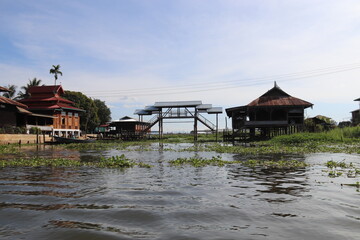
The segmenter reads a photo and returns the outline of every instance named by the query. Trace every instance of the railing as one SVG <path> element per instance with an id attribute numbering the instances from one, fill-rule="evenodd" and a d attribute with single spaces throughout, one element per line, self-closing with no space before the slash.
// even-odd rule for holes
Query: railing
<path id="1" fill-rule="evenodd" d="M 198 118 L 200 121 L 201 122 L 206 126 L 213 131 L 216 129 L 216 126 L 211 122 L 203 116 L 200 114 L 198 114 Z"/>

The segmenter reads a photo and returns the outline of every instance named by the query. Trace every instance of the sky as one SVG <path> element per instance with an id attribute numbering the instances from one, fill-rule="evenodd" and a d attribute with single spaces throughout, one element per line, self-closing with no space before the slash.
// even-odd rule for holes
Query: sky
<path id="1" fill-rule="evenodd" d="M 127 115 L 136 118 L 134 111 L 160 101 L 179 101 L 200 100 L 204 103 L 225 108 L 246 105 L 273 87 L 275 81 L 284 91 L 293 96 L 314 103 L 313 109 L 306 109 L 306 118 L 324 114 L 338 122 L 350 120 L 352 111 L 360 107 L 354 100 L 360 97 L 360 1 L 356 0 L 167 0 L 65 0 L 61 1 L 49 0 L 0 0 L 0 86 L 14 84 L 19 88 L 35 77 L 41 79 L 43 84 L 54 85 L 54 76 L 48 73 L 52 65 L 60 64 L 63 74 L 58 80 L 65 90 L 80 91 L 90 97 L 102 100 L 110 107 L 113 121 Z M 190 122 L 164 124 L 165 131 L 187 131 L 193 127 Z M 227 120 L 225 112 L 219 116 L 219 128 L 224 128 Z M 208 119 L 214 122 L 216 117 L 209 114 Z"/>

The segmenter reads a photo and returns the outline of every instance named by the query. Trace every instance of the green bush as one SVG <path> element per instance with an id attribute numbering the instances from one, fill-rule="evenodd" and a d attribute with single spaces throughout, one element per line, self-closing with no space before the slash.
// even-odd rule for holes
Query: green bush
<path id="1" fill-rule="evenodd" d="M 29 131 L 30 134 L 40 134 L 41 133 L 41 129 L 36 127 L 31 127 Z"/>

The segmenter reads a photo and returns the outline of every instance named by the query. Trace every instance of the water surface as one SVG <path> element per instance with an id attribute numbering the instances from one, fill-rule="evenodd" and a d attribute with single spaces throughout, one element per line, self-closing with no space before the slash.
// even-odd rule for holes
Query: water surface
<path id="1" fill-rule="evenodd" d="M 47 157 L 68 157 L 85 160 L 95 159 L 101 156 L 112 156 L 124 154 L 131 159 L 153 165 L 151 169 L 135 167 L 128 169 L 70 168 L 0 168 L 0 239 L 165 239 L 360 239 L 360 224 L 359 193 L 356 187 L 345 185 L 359 181 L 359 177 L 350 178 L 345 175 L 337 178 L 329 178 L 325 164 L 328 160 L 352 162 L 360 165 L 360 156 L 344 154 L 314 154 L 302 156 L 289 156 L 289 158 L 302 160 L 310 164 L 309 168 L 293 170 L 271 170 L 258 168 L 254 169 L 237 164 L 223 167 L 212 166 L 197 168 L 189 166 L 177 167 L 169 165 L 168 161 L 181 157 L 199 156 L 208 158 L 219 155 L 213 152 L 185 152 L 165 151 L 155 146 L 156 151 L 129 151 L 117 150 L 91 151 L 61 150 L 52 147 L 23 149 L 24 153 Z M 230 154 L 220 154 L 223 160 L 246 160 L 249 156 Z M 171 145 L 167 146 L 176 149 L 179 145 Z"/>

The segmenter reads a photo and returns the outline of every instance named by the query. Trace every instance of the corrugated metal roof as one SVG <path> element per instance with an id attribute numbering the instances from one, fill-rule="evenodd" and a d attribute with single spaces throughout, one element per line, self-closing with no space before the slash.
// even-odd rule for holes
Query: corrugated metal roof
<path id="1" fill-rule="evenodd" d="M 200 110 L 206 110 L 212 108 L 212 104 L 202 104 L 196 107 L 196 108 Z"/>
<path id="2" fill-rule="evenodd" d="M 139 115 L 152 115 L 152 111 L 146 111 L 143 109 L 139 109 L 135 110 L 134 114 Z"/>
<path id="3" fill-rule="evenodd" d="M 223 108 L 221 107 L 212 107 L 214 108 L 207 109 L 207 113 L 210 114 L 218 114 L 223 112 Z"/>
<path id="4" fill-rule="evenodd" d="M 2 87 L 0 85 L 0 92 L 11 92 L 11 90 L 7 89 L 8 88 Z"/>
<path id="5" fill-rule="evenodd" d="M 200 101 L 172 101 L 170 102 L 155 102 L 154 107 L 162 108 L 177 107 L 195 107 L 200 105 L 203 103 Z"/>
<path id="6" fill-rule="evenodd" d="M 12 105 L 18 106 L 22 108 L 26 108 L 27 110 L 28 106 L 25 106 L 27 105 L 21 103 L 5 97 L 1 96 L 0 97 L 0 103 Z"/>
<path id="7" fill-rule="evenodd" d="M 145 106 L 145 109 L 143 110 L 148 111 L 159 111 L 159 108 L 158 108 L 154 106 Z"/>

